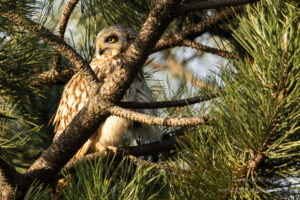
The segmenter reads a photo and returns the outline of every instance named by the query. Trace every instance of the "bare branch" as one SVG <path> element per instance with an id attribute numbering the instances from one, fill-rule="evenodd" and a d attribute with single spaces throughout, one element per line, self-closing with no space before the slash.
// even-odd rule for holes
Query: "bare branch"
<path id="1" fill-rule="evenodd" d="M 238 56 L 235 54 L 231 52 L 226 51 L 217 49 L 215 48 L 204 45 L 188 40 L 183 40 L 181 44 L 183 46 L 194 48 L 198 50 L 204 51 L 210 53 L 217 55 L 221 57 L 233 59 L 238 59 Z"/>
<path id="2" fill-rule="evenodd" d="M 162 50 L 173 47 L 181 45 L 183 40 L 188 39 L 192 40 L 193 39 L 199 36 L 207 31 L 210 27 L 215 26 L 220 23 L 225 19 L 228 17 L 232 16 L 237 12 L 231 8 L 229 8 L 216 14 L 208 19 L 201 22 L 185 30 L 178 32 L 166 37 L 161 38 L 153 49 L 153 52 L 161 51 Z"/>
<path id="3" fill-rule="evenodd" d="M 70 15 L 71 15 L 79 0 L 70 0 L 70 1 L 66 7 L 61 18 L 59 25 L 57 36 L 61 39 L 63 39 L 67 24 L 68 24 L 68 19 L 69 21 Z"/>
<path id="4" fill-rule="evenodd" d="M 184 99 L 167 101 L 153 102 L 132 102 L 126 101 L 128 102 L 122 101 L 117 104 L 120 106 L 120 107 L 133 109 L 153 109 L 162 108 L 177 107 L 181 107 L 210 100 L 217 97 L 217 92 L 212 92 L 211 94 L 207 95 L 200 96 Z"/>
<path id="5" fill-rule="evenodd" d="M 69 68 L 71 69 L 63 70 L 58 73 L 57 70 L 52 69 L 48 71 L 42 73 L 32 77 L 29 80 L 30 82 L 37 85 L 41 84 L 48 85 L 57 85 L 61 84 L 62 85 L 66 84 L 73 75 L 78 72 L 78 69 L 76 68 Z"/>
<path id="6" fill-rule="evenodd" d="M 184 4 L 181 6 L 181 10 L 177 13 L 180 15 L 184 13 L 195 11 L 197 11 L 207 9 L 212 9 L 225 7 L 232 6 L 237 6 L 255 2 L 258 0 L 215 0 L 213 1 L 204 1 L 196 2 L 188 4 Z"/>
<path id="7" fill-rule="evenodd" d="M 113 115 L 128 119 L 146 124 L 150 125 L 171 126 L 169 127 L 181 126 L 202 125 L 210 125 L 213 120 L 214 122 L 214 118 L 209 118 L 208 116 L 189 118 L 170 118 L 158 117 L 132 111 L 129 110 L 118 106 L 113 106 L 108 108 L 108 111 Z"/>
<path id="8" fill-rule="evenodd" d="M 59 25 L 57 36 L 61 39 L 65 38 L 64 37 L 64 34 L 69 20 L 70 16 L 71 15 L 79 0 L 70 0 L 70 1 L 66 7 L 61 18 Z M 53 67 L 55 70 L 55 71 L 59 72 L 62 70 L 61 67 L 61 58 L 59 54 L 56 54 L 54 57 Z"/>

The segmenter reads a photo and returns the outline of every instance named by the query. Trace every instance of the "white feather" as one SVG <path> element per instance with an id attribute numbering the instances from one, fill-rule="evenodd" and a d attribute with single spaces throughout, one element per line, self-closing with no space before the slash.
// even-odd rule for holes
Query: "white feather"
<path id="1" fill-rule="evenodd" d="M 79 111 L 83 108 L 84 104 L 84 102 L 83 102 L 79 104 L 78 109 Z"/>

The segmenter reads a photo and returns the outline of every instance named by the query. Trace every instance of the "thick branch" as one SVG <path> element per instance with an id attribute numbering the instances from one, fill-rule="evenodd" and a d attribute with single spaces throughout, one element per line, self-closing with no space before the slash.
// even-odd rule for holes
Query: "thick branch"
<path id="1" fill-rule="evenodd" d="M 225 7 L 232 6 L 237 6 L 255 2 L 258 0 L 216 0 L 212 1 L 201 1 L 196 3 L 184 4 L 183 4 L 179 13 L 181 14 L 189 12 L 202 10 L 207 9 L 212 9 Z"/>
<path id="2" fill-rule="evenodd" d="M 113 106 L 107 109 L 113 115 L 139 122 L 150 125 L 171 126 L 169 127 L 181 126 L 202 125 L 210 125 L 213 120 L 214 122 L 214 118 L 210 118 L 206 116 L 201 117 L 187 118 L 170 118 L 158 117 L 132 111 L 129 110 L 118 106 Z"/>
<path id="3" fill-rule="evenodd" d="M 119 106 L 124 108 L 137 109 L 153 109 L 162 108 L 177 107 L 181 107 L 210 100 L 217 97 L 217 92 L 213 92 L 212 94 L 200 96 L 195 97 L 191 98 L 176 100 L 167 101 L 153 102 L 124 102 L 122 101 L 118 103 Z"/>
<path id="4" fill-rule="evenodd" d="M 229 8 L 216 14 L 208 19 L 201 22 L 185 30 L 178 32 L 166 37 L 161 38 L 157 43 L 153 50 L 153 52 L 161 51 L 162 50 L 173 47 L 181 45 L 182 43 L 185 39 L 189 39 L 191 40 L 199 36 L 207 31 L 210 27 L 215 26 L 221 22 L 228 17 L 233 16 L 236 12 L 231 8 Z"/>

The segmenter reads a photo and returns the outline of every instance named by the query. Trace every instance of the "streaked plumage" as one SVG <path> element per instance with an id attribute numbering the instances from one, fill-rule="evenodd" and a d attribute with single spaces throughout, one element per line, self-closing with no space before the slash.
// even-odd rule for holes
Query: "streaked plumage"
<path id="1" fill-rule="evenodd" d="M 162 138 L 159 129 L 154 126 L 149 126 L 133 122 L 129 120 L 114 116 L 110 116 L 100 125 L 98 129 L 93 135 L 76 154 L 76 158 L 83 155 L 88 151 L 102 151 L 108 146 L 118 146 L 123 139 L 123 137 L 126 133 L 131 143 L 135 143 L 137 139 L 142 143 L 149 141 L 158 141 Z M 96 52 L 94 58 L 90 64 L 91 67 L 95 72 L 98 77 L 104 74 L 110 75 L 116 67 L 122 65 L 122 56 L 136 35 L 136 34 L 132 29 L 118 25 L 116 26 L 112 26 L 104 29 L 98 34 L 96 44 Z M 54 119 L 55 129 L 55 133 L 54 142 L 66 128 L 75 116 L 83 107 L 88 102 L 89 96 L 89 92 L 87 89 L 87 84 L 80 71 L 71 78 L 71 79 L 66 85 L 63 92 L 59 106 Z M 131 85 L 124 97 L 124 100 L 132 101 L 147 102 L 154 101 L 153 97 L 144 79 L 143 73 L 141 71 Z M 137 111 L 147 114 L 156 115 L 155 110 L 143 109 Z"/>

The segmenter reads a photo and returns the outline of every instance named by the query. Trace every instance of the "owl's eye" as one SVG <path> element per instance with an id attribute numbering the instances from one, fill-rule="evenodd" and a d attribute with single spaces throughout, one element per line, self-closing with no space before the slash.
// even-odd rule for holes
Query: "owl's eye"
<path id="1" fill-rule="evenodd" d="M 117 37 L 115 36 L 109 36 L 105 41 L 109 43 L 115 43 L 117 41 Z"/>

